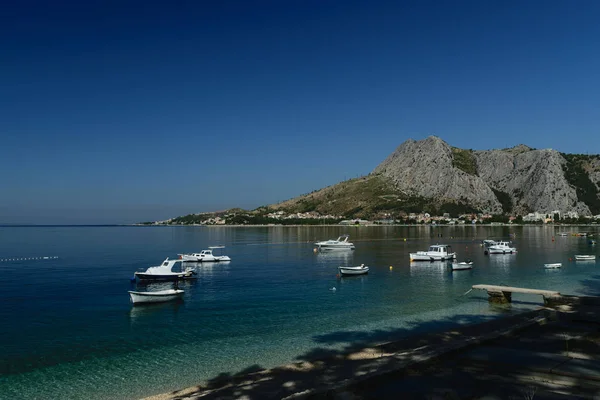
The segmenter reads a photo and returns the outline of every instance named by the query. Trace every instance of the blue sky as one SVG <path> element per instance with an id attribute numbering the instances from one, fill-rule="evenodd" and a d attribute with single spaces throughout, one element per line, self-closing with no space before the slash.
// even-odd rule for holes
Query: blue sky
<path id="1" fill-rule="evenodd" d="M 106 1 L 13 2 L 4 6 L 0 18 L 0 140 L 0 223 L 125 223 L 235 207 L 251 208 L 279 201 L 370 172 L 405 140 L 437 135 L 453 146 L 476 149 L 502 148 L 520 144 L 575 153 L 600 153 L 600 51 L 600 3 L 593 1 L 357 1 L 349 0 L 225 1 L 158 2 Z"/>

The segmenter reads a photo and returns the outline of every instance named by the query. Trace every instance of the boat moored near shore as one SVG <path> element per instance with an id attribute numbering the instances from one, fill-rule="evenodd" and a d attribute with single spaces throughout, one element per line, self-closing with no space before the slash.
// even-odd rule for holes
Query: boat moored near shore
<path id="1" fill-rule="evenodd" d="M 349 234 L 345 234 L 340 236 L 335 240 L 327 240 L 314 243 L 318 250 L 353 250 L 355 247 L 353 243 L 349 242 Z"/>
<path id="2" fill-rule="evenodd" d="M 171 271 L 177 262 L 178 263 L 184 261 L 180 259 L 170 260 L 167 257 L 160 266 L 156 266 L 150 267 L 145 271 L 139 271 L 134 273 L 134 277 L 143 280 L 147 280 L 166 281 L 182 279 L 188 278 L 192 276 L 195 272 L 190 269 L 183 270 L 178 272 Z"/>
<path id="3" fill-rule="evenodd" d="M 544 268 L 549 269 L 557 269 L 562 267 L 562 263 L 546 263 L 545 265 L 544 263 Z"/>
<path id="4" fill-rule="evenodd" d="M 359 265 L 361 266 L 346 267 L 342 267 L 342 266 L 338 267 L 338 272 L 339 270 L 340 275 L 358 275 L 367 274 L 369 270 L 369 267 L 364 265 L 364 264 Z"/>
<path id="5" fill-rule="evenodd" d="M 166 289 L 168 290 L 154 291 L 128 291 L 130 298 L 131 304 L 150 303 L 155 303 L 171 301 L 181 299 L 185 290 L 177 289 Z"/>
<path id="6" fill-rule="evenodd" d="M 488 254 L 512 254 L 517 252 L 516 248 L 511 246 L 511 242 L 505 241 L 499 241 L 494 244 L 490 245 L 484 253 Z"/>
<path id="7" fill-rule="evenodd" d="M 440 244 L 430 246 L 427 251 L 419 251 L 415 253 L 410 253 L 410 261 L 444 261 L 448 260 L 448 261 L 456 259 L 456 253 L 452 251 L 452 247 L 450 245 Z"/>
<path id="8" fill-rule="evenodd" d="M 224 255 L 215 255 L 212 250 L 218 249 L 222 249 L 226 246 L 211 246 L 207 249 L 203 250 L 199 253 L 183 254 L 178 254 L 181 260 L 187 262 L 218 262 L 231 261 L 231 257 Z"/>

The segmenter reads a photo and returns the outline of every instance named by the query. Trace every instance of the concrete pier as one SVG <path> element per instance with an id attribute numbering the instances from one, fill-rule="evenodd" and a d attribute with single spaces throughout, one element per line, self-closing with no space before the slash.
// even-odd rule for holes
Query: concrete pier
<path id="1" fill-rule="evenodd" d="M 503 304 L 512 302 L 512 293 L 534 294 L 543 296 L 545 305 L 554 304 L 560 304 L 562 295 L 559 292 L 555 291 L 534 289 L 526 288 L 502 286 L 495 285 L 478 284 L 472 286 L 472 289 L 481 290 L 486 290 L 488 294 L 490 303 L 496 303 Z"/>

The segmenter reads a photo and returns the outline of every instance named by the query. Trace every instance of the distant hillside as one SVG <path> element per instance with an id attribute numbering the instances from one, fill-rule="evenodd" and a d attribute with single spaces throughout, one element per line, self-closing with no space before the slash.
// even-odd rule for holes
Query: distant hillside
<path id="1" fill-rule="evenodd" d="M 423 140 L 417 141 L 411 139 L 404 142 L 367 176 L 342 182 L 280 203 L 261 207 L 249 213 L 256 216 L 279 211 L 287 213 L 311 213 L 317 216 L 329 215 L 333 218 L 353 218 L 374 219 L 398 217 L 411 213 L 427 212 L 439 215 L 446 212 L 454 216 L 464 213 L 477 212 L 524 215 L 530 212 L 551 213 L 558 210 L 562 213 L 575 212 L 584 216 L 600 214 L 600 155 L 565 154 L 551 149 L 540 150 L 521 145 L 506 149 L 479 151 L 452 147 L 438 137 L 431 136 Z M 182 218 L 187 221 L 195 219 L 187 216 Z"/>
<path id="2" fill-rule="evenodd" d="M 383 213 L 405 213 L 427 211 L 439 213 L 446 210 L 451 213 L 477 211 L 495 214 L 517 214 L 522 215 L 532 212 L 550 213 L 557 210 L 563 212 L 574 211 L 581 215 L 600 214 L 600 155 L 588 155 L 565 154 L 549 149 L 538 150 L 522 145 L 507 149 L 480 151 L 452 147 L 438 137 L 431 136 L 421 141 L 409 140 L 403 143 L 366 177 L 337 184 L 269 207 L 289 211 L 313 210 L 323 213 L 337 213 L 347 216 L 366 218 Z"/>
<path id="3" fill-rule="evenodd" d="M 476 212 L 477 210 L 462 202 L 452 202 L 429 199 L 401 190 L 393 179 L 382 174 L 374 173 L 365 177 L 349 180 L 278 204 L 270 205 L 268 209 L 277 210 L 284 210 L 289 213 L 317 211 L 320 215 L 337 215 L 349 218 L 383 218 L 411 213 L 419 213 L 423 211 L 434 213 L 452 212 L 454 214 L 461 212 Z"/>

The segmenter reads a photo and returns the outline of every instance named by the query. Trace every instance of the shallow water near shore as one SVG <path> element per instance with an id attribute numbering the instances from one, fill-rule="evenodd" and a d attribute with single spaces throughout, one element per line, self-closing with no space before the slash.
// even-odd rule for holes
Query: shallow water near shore
<path id="1" fill-rule="evenodd" d="M 483 283 L 557 290 L 569 295 L 595 293 L 600 281 L 597 262 L 570 262 L 574 254 L 598 254 L 597 246 L 589 245 L 587 237 L 557 236 L 558 227 L 330 227 L 0 227 L 0 261 L 4 279 L 0 281 L 0 345 L 0 398 L 13 399 L 49 398 L 96 399 L 137 398 L 191 386 L 216 377 L 258 367 L 265 368 L 306 359 L 367 342 L 383 342 L 418 333 L 446 329 L 452 325 L 478 322 L 537 307 L 543 302 L 540 296 L 514 295 L 511 307 L 490 306 L 485 292 L 466 293 L 473 284 Z M 164 287 L 130 283 L 134 271 L 158 264 L 166 257 L 176 258 L 178 253 L 199 251 L 213 245 L 223 245 L 232 262 L 198 265 L 198 279 L 180 284 L 185 291 L 184 302 L 131 307 L 127 290 Z M 473 259 L 474 270 L 451 272 L 446 263 L 409 263 L 409 252 L 423 250 L 435 243 L 449 243 L 458 253 L 458 260 Z M 314 253 L 313 242 L 333 238 L 348 232 L 357 250 Z M 481 239 L 506 239 L 513 235 L 518 254 L 484 256 Z M 370 265 L 369 275 L 336 278 L 338 265 Z M 597 232 L 598 227 L 568 227 L 561 230 Z M 543 263 L 563 262 L 562 269 L 545 270 Z"/>

